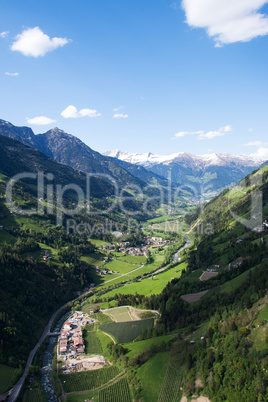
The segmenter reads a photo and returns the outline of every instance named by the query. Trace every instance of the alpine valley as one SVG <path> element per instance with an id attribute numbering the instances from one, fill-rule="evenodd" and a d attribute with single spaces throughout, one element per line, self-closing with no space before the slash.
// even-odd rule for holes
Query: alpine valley
<path id="1" fill-rule="evenodd" d="M 198 156 L 181 152 L 168 156 L 137 154 L 115 151 L 100 154 L 75 137 L 57 128 L 35 135 L 29 127 L 17 127 L 4 120 L 0 121 L 0 400 L 29 401 L 170 402 L 193 400 L 212 401 L 268 401 L 268 275 L 268 163 L 248 157 L 225 154 Z M 83 197 L 90 192 L 90 199 Z"/>

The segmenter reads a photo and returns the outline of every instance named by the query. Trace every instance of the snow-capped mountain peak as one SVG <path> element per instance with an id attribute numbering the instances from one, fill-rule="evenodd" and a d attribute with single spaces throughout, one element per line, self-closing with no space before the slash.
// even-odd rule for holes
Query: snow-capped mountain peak
<path id="1" fill-rule="evenodd" d="M 133 153 L 122 151 L 117 149 L 117 150 L 105 152 L 104 155 L 119 159 L 120 160 L 135 164 L 141 165 L 147 167 L 157 164 L 161 164 L 168 165 L 172 163 L 176 163 L 186 167 L 187 166 L 193 166 L 203 168 L 210 166 L 247 166 L 257 166 L 263 162 L 249 156 L 241 155 L 233 155 L 226 153 L 215 153 L 199 156 L 184 152 L 175 153 L 170 155 L 158 155 L 150 152 L 146 153 Z"/>

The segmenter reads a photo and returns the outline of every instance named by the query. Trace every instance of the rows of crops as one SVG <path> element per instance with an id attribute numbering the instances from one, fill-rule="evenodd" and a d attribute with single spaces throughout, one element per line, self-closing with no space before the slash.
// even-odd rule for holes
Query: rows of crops
<path id="1" fill-rule="evenodd" d="M 112 385 L 104 389 L 99 392 L 99 402 L 131 402 L 130 390 L 129 389 L 128 383 L 126 378 L 123 378 L 118 381 Z"/>
<path id="2" fill-rule="evenodd" d="M 68 374 L 62 374 L 59 376 L 65 392 L 67 393 L 83 391 L 92 390 L 101 386 L 105 384 L 117 376 L 121 371 L 115 366 L 105 367 L 105 368 L 92 371 Z"/>
<path id="3" fill-rule="evenodd" d="M 86 350 L 86 354 L 91 354 L 102 355 L 102 348 L 101 343 L 96 333 L 97 332 L 92 331 L 92 330 L 91 326 L 87 326 L 85 332 L 84 337 Z"/>
<path id="4" fill-rule="evenodd" d="M 168 368 L 167 369 L 162 388 L 159 395 L 158 402 L 175 402 L 181 399 L 179 397 L 180 391 L 180 375 L 176 369 L 171 365 L 169 364 Z"/>
<path id="5" fill-rule="evenodd" d="M 120 307 L 116 308 L 113 308 L 106 311 L 105 312 L 104 314 L 109 316 L 116 322 L 120 322 L 131 321 L 132 319 L 130 312 L 128 307 Z"/>
<path id="6" fill-rule="evenodd" d="M 125 343 L 132 342 L 143 330 L 153 326 L 154 321 L 153 317 L 148 319 L 140 320 L 136 321 L 122 322 L 113 322 L 101 325 L 100 329 L 110 334 L 115 337 L 118 343 Z"/>
<path id="7" fill-rule="evenodd" d="M 99 392 L 97 391 L 93 392 L 83 393 L 81 395 L 79 394 L 67 394 L 66 397 L 65 402 L 83 402 L 87 401 L 88 402 L 90 401 L 99 402 Z"/>
<path id="8" fill-rule="evenodd" d="M 39 402 L 44 401 L 46 400 L 46 396 L 42 395 L 40 389 L 38 388 L 34 388 L 30 390 L 27 390 L 24 396 L 24 401 L 29 402 Z"/>

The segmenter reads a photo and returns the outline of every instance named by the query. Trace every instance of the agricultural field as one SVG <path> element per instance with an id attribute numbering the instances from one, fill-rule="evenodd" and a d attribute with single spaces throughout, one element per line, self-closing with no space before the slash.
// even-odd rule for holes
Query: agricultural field
<path id="1" fill-rule="evenodd" d="M 120 322 L 131 321 L 135 319 L 135 317 L 133 317 L 132 311 L 133 310 L 128 307 L 122 306 L 124 307 L 120 307 L 111 309 L 105 311 L 101 311 L 104 312 L 102 313 L 109 316 L 112 320 L 116 322 Z"/>
<path id="2" fill-rule="evenodd" d="M 199 279 L 201 280 L 199 281 L 206 281 L 218 275 L 218 272 L 209 272 L 205 271 L 207 272 L 203 272 Z"/>
<path id="3" fill-rule="evenodd" d="M 93 325 L 85 327 L 83 336 L 85 343 L 85 351 L 87 355 L 91 354 L 102 355 L 102 348 L 101 343 L 95 331 L 94 332 L 94 328 L 89 328 L 91 327 L 95 327 Z"/>
<path id="4" fill-rule="evenodd" d="M 107 270 L 116 272 L 117 273 L 103 275 L 93 272 L 94 283 L 99 285 L 100 284 L 105 284 L 105 282 L 112 282 L 112 284 L 121 283 L 119 282 L 130 280 L 141 274 L 139 271 L 139 266 L 146 272 L 156 269 L 160 265 L 158 264 L 152 268 L 148 266 L 145 270 L 141 263 L 126 262 L 120 258 L 107 262 L 97 259 L 105 257 L 101 254 L 92 254 L 85 256 L 81 257 L 81 259 L 91 265 L 100 267 L 100 270 Z M 138 270 L 132 273 L 129 272 L 136 270 Z M 121 278 L 122 274 L 125 277 Z M 129 256 L 133 258 L 139 258 L 135 257 Z M 144 256 L 140 258 L 145 258 Z"/>
<path id="5" fill-rule="evenodd" d="M 87 401 L 88 402 L 90 401 L 99 402 L 99 392 L 97 391 L 94 392 L 84 393 L 80 395 L 79 394 L 67 395 L 65 401 L 68 402 L 83 402 Z"/>
<path id="6" fill-rule="evenodd" d="M 190 304 L 193 303 L 194 303 L 199 300 L 209 291 L 207 290 L 203 290 L 203 292 L 194 293 L 190 293 L 187 295 L 180 296 L 182 297 L 180 298 Z"/>
<path id="7" fill-rule="evenodd" d="M 109 310 L 103 311 L 104 314 L 110 316 L 113 321 L 118 322 L 132 321 L 133 319 L 133 318 L 128 307 L 118 307 L 120 308 L 116 308 Z"/>
<path id="8" fill-rule="evenodd" d="M 63 388 L 66 393 L 74 392 L 87 391 L 93 390 L 107 383 L 114 378 L 120 374 L 120 369 L 115 366 L 111 366 L 92 371 L 83 372 L 68 374 L 63 374 L 59 375 Z"/>
<path id="9" fill-rule="evenodd" d="M 99 402 L 131 402 L 132 400 L 130 393 L 129 386 L 126 378 L 123 378 L 111 385 L 105 388 L 99 392 Z"/>
<path id="10" fill-rule="evenodd" d="M 104 279 L 106 282 L 112 279 L 111 284 L 117 284 L 119 283 L 133 280 L 138 277 L 142 277 L 142 276 L 158 269 L 161 265 L 164 258 L 165 257 L 161 255 L 157 255 L 153 257 L 155 257 L 155 261 L 153 263 L 144 265 L 145 266 L 139 265 L 132 265 L 132 271 L 128 271 L 127 273 L 119 275 L 106 275 L 105 279 Z"/>
<path id="11" fill-rule="evenodd" d="M 105 269 L 112 270 L 120 274 L 124 274 L 136 268 L 137 268 L 137 266 L 130 263 L 115 259 L 113 260 L 108 262 L 103 265 L 105 265 Z"/>
<path id="12" fill-rule="evenodd" d="M 124 344 L 124 348 L 127 352 L 126 351 L 126 356 L 129 358 L 133 358 L 139 354 L 145 351 L 150 349 L 152 345 L 156 345 L 157 346 L 163 343 L 167 343 L 168 342 L 172 339 L 172 335 L 164 335 L 166 336 L 161 336 L 148 339 L 136 342 L 133 342 Z"/>
<path id="13" fill-rule="evenodd" d="M 45 402 L 46 400 L 46 395 L 44 394 L 44 390 L 43 392 L 39 389 L 41 388 L 32 388 L 34 389 L 29 389 L 25 392 L 23 400 L 25 402 L 41 402 L 41 401 Z"/>
<path id="14" fill-rule="evenodd" d="M 150 318 L 148 319 L 136 321 L 120 322 L 114 322 L 101 325 L 99 329 L 110 334 L 116 339 L 118 343 L 125 343 L 132 342 L 143 330 L 154 326 L 154 318 Z"/>
<path id="15" fill-rule="evenodd" d="M 11 385 L 12 380 L 19 371 L 18 369 L 12 368 L 6 365 L 0 364 L 0 394 L 5 392 Z"/>
<path id="16" fill-rule="evenodd" d="M 102 240 L 90 238 L 90 242 L 96 246 L 97 247 L 102 247 L 102 246 L 110 244 L 111 243 Z"/>
<path id="17" fill-rule="evenodd" d="M 160 294 L 169 282 L 174 278 L 180 278 L 182 270 L 186 268 L 186 263 L 182 263 L 177 266 L 173 268 L 166 270 L 159 274 L 151 276 L 150 277 L 124 286 L 113 290 L 108 292 L 101 296 L 103 299 L 106 296 L 113 297 L 117 294 L 140 294 L 148 296 L 155 294 Z"/>
<path id="18" fill-rule="evenodd" d="M 144 256 L 142 256 L 122 255 L 122 253 L 118 253 L 117 260 L 123 261 L 128 263 L 133 264 L 140 265 L 145 264 L 146 260 L 146 257 Z"/>
<path id="19" fill-rule="evenodd" d="M 180 384 L 181 376 L 177 370 L 170 364 L 169 363 L 166 373 L 162 387 L 159 396 L 158 401 L 161 402 L 165 402 L 167 401 L 172 402 L 176 402 L 181 399 L 182 393 L 180 390 Z"/>
<path id="20" fill-rule="evenodd" d="M 169 362 L 169 352 L 161 352 L 156 354 L 152 357 L 140 367 L 137 371 L 137 376 L 140 380 L 142 385 L 142 396 L 143 402 L 157 402 L 158 398 Z M 168 398 L 165 402 L 169 402 Z"/>
<path id="21" fill-rule="evenodd" d="M 121 307 L 117 307 L 105 310 L 102 310 L 103 314 L 107 315 L 108 316 L 115 322 L 135 321 L 141 319 L 145 319 L 155 317 L 156 314 L 154 313 L 150 310 L 140 310 L 133 307 L 125 306 L 119 306 Z"/>

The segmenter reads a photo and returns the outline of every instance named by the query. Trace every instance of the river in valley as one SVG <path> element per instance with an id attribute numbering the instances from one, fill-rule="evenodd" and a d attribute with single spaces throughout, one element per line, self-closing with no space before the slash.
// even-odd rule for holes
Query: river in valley
<path id="1" fill-rule="evenodd" d="M 50 336 L 48 345 L 44 353 L 43 358 L 43 362 L 41 370 L 41 378 L 40 382 L 47 396 L 47 402 L 59 402 L 54 391 L 53 386 L 51 374 L 52 370 L 52 366 L 53 352 L 55 347 L 57 343 L 57 336 Z M 71 314 L 68 312 L 62 316 L 57 323 L 52 332 L 59 332 L 63 323 L 67 318 Z"/>

